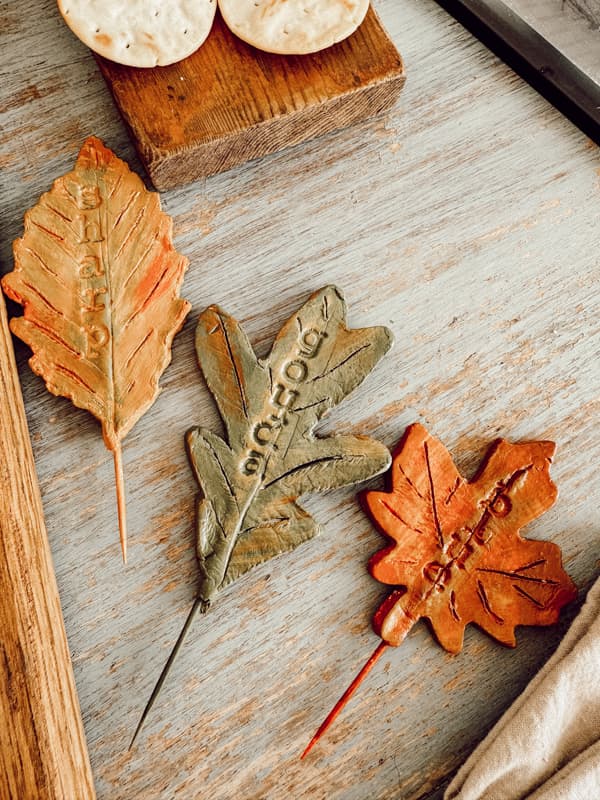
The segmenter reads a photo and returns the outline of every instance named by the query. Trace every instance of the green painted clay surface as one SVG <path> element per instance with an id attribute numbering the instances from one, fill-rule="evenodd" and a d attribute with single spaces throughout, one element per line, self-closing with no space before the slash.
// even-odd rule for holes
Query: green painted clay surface
<path id="1" fill-rule="evenodd" d="M 354 435 L 314 436 L 313 429 L 326 413 L 359 385 L 389 349 L 393 341 L 390 331 L 382 327 L 349 330 L 345 324 L 346 310 L 342 292 L 333 286 L 315 293 L 283 326 L 265 360 L 257 358 L 244 332 L 234 319 L 213 305 L 200 316 L 196 337 L 196 347 L 200 366 L 220 411 L 227 434 L 227 442 L 206 429 L 195 428 L 186 435 L 190 459 L 203 493 L 198 505 L 197 553 L 201 572 L 199 598 L 206 609 L 219 591 L 256 565 L 293 548 L 316 535 L 321 527 L 296 500 L 302 495 L 358 483 L 386 470 L 391 462 L 387 448 L 369 437 Z"/>

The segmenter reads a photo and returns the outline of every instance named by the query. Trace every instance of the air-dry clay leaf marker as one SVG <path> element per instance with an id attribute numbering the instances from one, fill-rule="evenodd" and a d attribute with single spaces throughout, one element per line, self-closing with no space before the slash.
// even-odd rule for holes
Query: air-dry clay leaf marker
<path id="1" fill-rule="evenodd" d="M 171 239 L 172 219 L 161 211 L 159 194 L 147 191 L 139 177 L 98 140 L 92 137 L 85 141 L 72 172 L 56 180 L 53 186 L 25 216 L 25 235 L 14 243 L 15 269 L 1 280 L 6 295 L 24 307 L 24 316 L 11 319 L 11 330 L 34 351 L 29 361 L 32 370 L 43 378 L 49 391 L 92 413 L 101 422 L 105 446 L 113 452 L 121 543 L 124 562 L 127 554 L 126 517 L 121 442 L 141 416 L 151 407 L 159 392 L 158 380 L 171 360 L 171 342 L 183 324 L 190 305 L 178 295 L 188 260 L 174 249 Z"/>
<path id="2" fill-rule="evenodd" d="M 328 716 L 302 754 L 303 759 L 334 720 L 388 645 L 398 646 L 421 616 L 428 619 L 441 646 L 453 654 L 461 651 L 465 626 L 473 622 L 504 645 L 514 647 L 516 625 L 548 625 L 556 622 L 561 608 L 576 597 L 576 587 L 562 568 L 560 547 L 550 542 L 522 539 L 518 530 L 545 512 L 555 502 L 557 490 L 548 473 L 555 447 L 551 441 L 511 444 L 501 439 L 491 447 L 477 476 L 469 483 L 459 474 L 447 449 L 420 424 L 410 426 L 393 456 L 390 492 L 368 491 L 363 494 L 364 506 L 390 544 L 372 557 L 368 568 L 375 579 L 397 587 L 375 613 L 374 628 L 382 641 Z"/>
<path id="3" fill-rule="evenodd" d="M 370 437 L 353 435 L 314 436 L 317 423 L 363 381 L 392 345 L 392 334 L 384 327 L 348 330 L 345 323 L 346 311 L 341 291 L 330 286 L 314 294 L 282 327 L 267 358 L 258 359 L 237 321 L 214 305 L 201 314 L 196 335 L 197 358 L 225 425 L 227 442 L 207 429 L 195 428 L 187 434 L 188 453 L 203 494 L 198 505 L 197 553 L 201 574 L 198 594 L 179 637 L 153 691 L 132 740 L 132 745 L 160 690 L 198 609 L 205 613 L 222 589 L 256 565 L 294 548 L 319 533 L 320 527 L 297 501 L 301 495 L 357 483 L 385 471 L 391 462 L 388 449 Z"/>

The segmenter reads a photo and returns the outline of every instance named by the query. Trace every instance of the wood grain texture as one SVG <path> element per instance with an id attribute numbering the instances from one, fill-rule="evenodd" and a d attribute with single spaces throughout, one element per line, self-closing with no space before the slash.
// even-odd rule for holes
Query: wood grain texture
<path id="1" fill-rule="evenodd" d="M 262 52 L 246 44 L 231 33 L 218 13 L 210 35 L 202 47 L 188 58 L 172 66 L 149 69 L 127 67 L 98 57 L 99 65 L 136 143 L 139 154 L 156 188 L 164 190 L 219 172 L 241 163 L 349 125 L 387 110 L 394 104 L 404 83 L 404 71 L 400 56 L 371 7 L 364 22 L 354 34 L 344 41 L 319 53 L 301 56 L 283 56 Z"/>
<path id="2" fill-rule="evenodd" d="M 2 456 L 0 471 L 2 490 L 0 494 L 0 716 L 4 723 L 0 727 L 0 798 L 26 800 L 91 800 L 95 794 L 75 685 L 44 521 L 42 506 L 4 301 L 0 295 L 0 449 Z"/>
<path id="3" fill-rule="evenodd" d="M 123 461 L 129 479 L 130 564 L 125 571 L 116 558 L 112 463 L 92 418 L 48 394 L 26 364 L 28 353 L 19 345 L 19 365 L 56 570 L 98 794 L 104 800 L 185 800 L 205 795 L 215 800 L 342 800 L 435 798 L 454 770 L 552 652 L 576 608 L 554 628 L 517 629 L 517 650 L 507 650 L 472 629 L 459 656 L 443 654 L 424 626 L 416 626 L 399 650 L 388 650 L 313 758 L 301 764 L 298 757 L 313 731 L 379 641 L 370 628 L 372 615 L 387 592 L 368 575 L 367 560 L 382 542 L 348 489 L 312 497 L 308 511 L 326 524 L 324 533 L 282 558 L 257 567 L 222 593 L 219 606 L 195 626 L 144 732 L 143 747 L 126 751 L 141 710 L 196 593 L 198 573 L 194 552 L 196 483 L 187 462 L 183 436 L 192 423 L 220 432 L 218 412 L 195 364 L 194 331 L 199 312 L 215 301 L 241 321 L 259 355 L 264 355 L 279 328 L 310 292 L 332 281 L 346 292 L 350 326 L 389 325 L 398 344 L 322 430 L 373 435 L 393 448 L 407 424 L 420 421 L 449 448 L 463 476 L 471 477 L 491 438 L 549 439 L 558 443 L 552 474 L 560 492 L 556 505 L 527 529 L 527 537 L 556 541 L 582 594 L 598 573 L 600 486 L 597 475 L 600 452 L 600 305 L 597 232 L 600 221 L 600 150 L 430 0 L 380 0 L 376 10 L 407 63 L 410 78 L 393 112 L 163 195 L 164 208 L 173 217 L 176 248 L 191 259 L 182 293 L 193 303 L 155 405 L 132 431 Z M 94 133 L 134 167 L 140 164 L 94 60 L 58 18 L 53 0 L 0 0 L 4 48 L 0 48 L 0 254 L 3 272 L 12 268 L 11 241 L 23 233 L 23 214 L 57 176 L 69 170 L 87 133 Z"/>

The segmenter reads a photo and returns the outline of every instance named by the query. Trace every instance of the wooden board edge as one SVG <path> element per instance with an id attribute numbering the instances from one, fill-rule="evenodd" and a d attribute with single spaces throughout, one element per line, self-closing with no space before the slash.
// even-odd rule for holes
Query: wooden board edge
<path id="1" fill-rule="evenodd" d="M 387 112 L 395 105 L 405 82 L 406 77 L 403 69 L 384 80 L 358 88 L 316 105 L 311 105 L 297 111 L 266 120 L 247 129 L 171 151 L 162 150 L 142 143 L 141 137 L 123 113 L 123 118 L 131 134 L 139 155 L 155 188 L 159 191 L 165 191 L 227 170 L 246 162 L 260 158 L 347 127 Z"/>
<path id="2" fill-rule="evenodd" d="M 61 798 L 92 800 L 96 797 L 79 703 L 44 518 L 41 498 L 4 299 L 0 290 L 0 443 L 2 450 L 2 489 L 0 493 L 0 624 L 0 711 L 3 721 L 0 731 L 0 796 L 31 800 L 57 800 Z"/>

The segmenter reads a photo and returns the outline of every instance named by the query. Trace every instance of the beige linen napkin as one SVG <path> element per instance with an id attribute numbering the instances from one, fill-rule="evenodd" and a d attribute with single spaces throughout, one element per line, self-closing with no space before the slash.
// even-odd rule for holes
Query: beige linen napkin
<path id="1" fill-rule="evenodd" d="M 463 765 L 446 791 L 444 800 L 600 800 L 600 578 L 589 592 L 586 602 L 556 652 Z"/>

